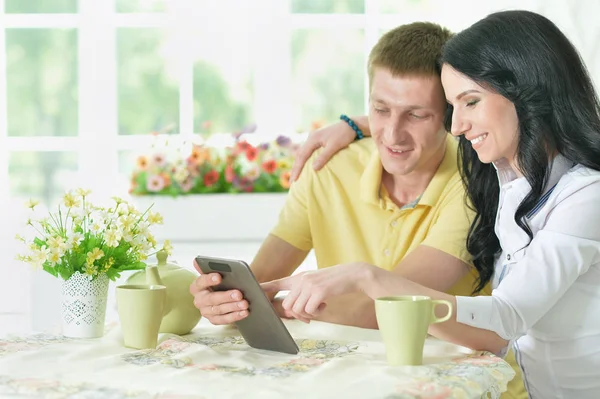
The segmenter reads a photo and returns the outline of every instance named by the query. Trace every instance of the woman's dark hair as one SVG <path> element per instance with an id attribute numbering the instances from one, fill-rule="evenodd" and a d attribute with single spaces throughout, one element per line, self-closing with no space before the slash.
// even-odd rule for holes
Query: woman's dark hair
<path id="1" fill-rule="evenodd" d="M 513 103 L 516 109 L 519 132 L 517 150 L 517 163 L 520 171 L 530 184 L 532 190 L 523 200 L 515 213 L 515 221 L 532 239 L 533 235 L 525 216 L 534 208 L 544 191 L 549 174 L 549 161 L 556 152 L 575 163 L 600 171 L 600 105 L 592 82 L 577 50 L 553 22 L 538 14 L 526 11 L 505 11 L 489 15 L 449 40 L 442 51 L 442 61 L 487 89 L 498 93 Z M 474 292 L 480 291 L 490 280 L 494 271 L 494 262 L 501 249 L 494 229 L 500 191 L 496 170 L 492 164 L 483 164 L 468 141 L 461 135 L 459 143 L 460 170 L 468 198 L 476 214 L 467 238 L 467 248 L 474 258 L 474 264 L 480 275 Z M 447 114 L 446 127 L 451 119 L 451 108 Z"/>

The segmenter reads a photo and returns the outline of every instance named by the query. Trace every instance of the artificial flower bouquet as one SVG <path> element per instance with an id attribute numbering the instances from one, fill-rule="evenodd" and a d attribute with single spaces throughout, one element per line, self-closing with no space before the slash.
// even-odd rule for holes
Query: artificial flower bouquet
<path id="1" fill-rule="evenodd" d="M 290 174 L 297 145 L 287 136 L 280 136 L 275 140 L 254 145 L 238 136 L 232 144 L 223 146 L 211 146 L 207 144 L 192 144 L 184 151 L 170 151 L 167 145 L 153 147 L 150 153 L 138 156 L 131 180 L 130 194 L 135 195 L 163 195 L 176 196 L 194 194 L 221 193 L 245 193 L 286 192 L 290 186 Z"/>
<path id="2" fill-rule="evenodd" d="M 33 231 L 34 238 L 29 240 L 21 236 L 16 238 L 26 244 L 29 250 L 26 254 L 19 255 L 18 259 L 28 263 L 66 281 L 77 271 L 92 280 L 103 274 L 113 281 L 117 279 L 122 271 L 144 269 L 147 257 L 156 253 L 157 242 L 150 231 L 152 225 L 163 223 L 162 216 L 147 209 L 143 212 L 138 211 L 133 205 L 118 197 L 114 197 L 109 207 L 95 206 L 89 199 L 90 191 L 79 189 L 65 194 L 55 213 L 49 212 L 43 217 L 36 220 L 30 218 L 26 223 Z M 30 200 L 27 205 L 35 215 L 35 209 L 39 202 Z M 162 249 L 170 254 L 172 248 L 167 240 Z"/>

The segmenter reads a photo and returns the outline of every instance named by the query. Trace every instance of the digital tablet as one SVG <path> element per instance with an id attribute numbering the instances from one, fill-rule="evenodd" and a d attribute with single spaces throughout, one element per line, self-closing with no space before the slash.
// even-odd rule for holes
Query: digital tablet
<path id="1" fill-rule="evenodd" d="M 222 276 L 222 282 L 218 285 L 211 288 L 216 291 L 225 291 L 235 289 L 240 291 L 249 304 L 249 313 L 247 317 L 234 323 L 235 324 L 248 345 L 254 348 L 293 354 L 300 352 L 298 347 L 268 298 L 263 291 L 248 265 L 245 261 L 203 256 L 197 256 L 196 261 L 203 274 L 218 273 Z"/>

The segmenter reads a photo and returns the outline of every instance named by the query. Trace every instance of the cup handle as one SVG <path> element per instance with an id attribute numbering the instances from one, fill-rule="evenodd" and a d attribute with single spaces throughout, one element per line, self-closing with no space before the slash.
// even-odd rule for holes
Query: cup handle
<path id="1" fill-rule="evenodd" d="M 450 302 L 446 300 L 432 300 L 432 320 L 431 324 L 433 324 L 443 322 L 449 320 L 452 315 L 452 307 L 453 309 L 451 302 Z M 438 305 L 446 305 L 448 308 L 448 314 L 442 317 L 436 317 L 435 312 L 435 310 Z"/>

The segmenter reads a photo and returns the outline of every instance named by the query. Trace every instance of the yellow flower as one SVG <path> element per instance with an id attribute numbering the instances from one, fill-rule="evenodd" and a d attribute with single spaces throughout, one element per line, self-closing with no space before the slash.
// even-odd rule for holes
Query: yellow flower
<path id="1" fill-rule="evenodd" d="M 77 195 L 78 195 L 83 198 L 84 198 L 90 195 L 91 194 L 91 190 L 87 190 L 82 188 L 78 188 L 76 191 Z"/>
<path id="2" fill-rule="evenodd" d="M 89 276 L 93 276 L 98 274 L 98 270 L 97 269 L 93 264 L 87 263 L 86 264 L 85 269 L 85 273 L 89 275 Z"/>
<path id="3" fill-rule="evenodd" d="M 118 218 L 118 223 L 119 227 L 124 231 L 122 232 L 127 232 L 133 229 L 134 225 L 135 225 L 136 221 L 132 216 L 128 215 L 123 215 Z"/>
<path id="4" fill-rule="evenodd" d="M 21 242 L 25 243 L 26 241 L 24 237 L 18 234 L 15 237 L 15 239 Z"/>
<path id="5" fill-rule="evenodd" d="M 72 193 L 68 192 L 63 197 L 63 202 L 66 207 L 70 209 L 70 208 L 77 207 L 80 205 L 79 198 L 78 198 L 74 195 Z"/>
<path id="6" fill-rule="evenodd" d="M 138 216 L 140 213 L 137 209 L 133 204 L 128 204 L 128 210 L 130 215 Z"/>
<path id="7" fill-rule="evenodd" d="M 164 221 L 162 215 L 157 212 L 149 212 L 148 217 L 148 219 L 147 219 L 150 224 L 163 224 Z"/>
<path id="8" fill-rule="evenodd" d="M 114 258 L 112 257 L 110 257 L 104 266 L 104 270 L 105 272 L 109 269 L 114 265 Z"/>
<path id="9" fill-rule="evenodd" d="M 35 200 L 31 199 L 26 202 L 26 207 L 32 209 L 30 210 L 34 210 L 35 206 L 37 206 L 40 202 L 39 200 Z"/>
<path id="10" fill-rule="evenodd" d="M 63 237 L 59 236 L 51 236 L 53 237 L 49 237 L 46 243 L 50 251 L 58 253 L 60 255 L 64 253 L 68 248 L 68 244 L 65 241 Z"/>
<path id="11" fill-rule="evenodd" d="M 87 253 L 87 256 L 86 263 L 91 265 L 92 264 L 97 260 L 101 259 L 104 255 L 104 252 L 99 248 L 94 248 L 92 251 Z"/>
<path id="12" fill-rule="evenodd" d="M 165 240 L 163 245 L 163 249 L 162 249 L 167 255 L 171 255 L 173 250 L 173 247 L 170 241 L 171 240 Z"/>
<path id="13" fill-rule="evenodd" d="M 155 238 L 152 234 L 148 233 L 146 237 L 146 239 L 153 249 L 155 247 L 157 243 Z"/>
<path id="14" fill-rule="evenodd" d="M 112 198 L 115 202 L 117 206 L 122 203 L 125 202 L 122 198 L 115 196 L 112 197 Z"/>
<path id="15" fill-rule="evenodd" d="M 32 264 L 32 260 L 31 256 L 25 255 L 21 255 L 19 254 L 14 258 L 18 261 Z"/>
<path id="16" fill-rule="evenodd" d="M 291 169 L 292 167 L 292 160 L 288 158 L 283 158 L 279 160 L 278 159 L 277 164 L 278 168 L 283 169 Z"/>

